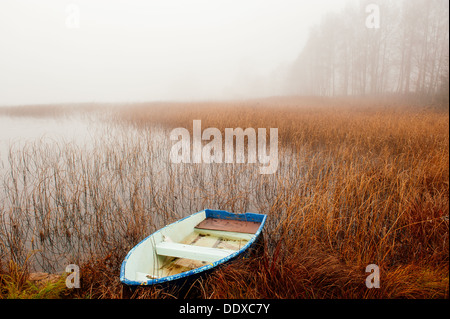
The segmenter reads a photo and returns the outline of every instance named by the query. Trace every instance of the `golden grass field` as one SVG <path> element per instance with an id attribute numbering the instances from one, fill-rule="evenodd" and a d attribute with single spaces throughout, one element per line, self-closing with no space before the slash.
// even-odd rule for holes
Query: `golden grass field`
<path id="1" fill-rule="evenodd" d="M 134 291 L 133 298 L 449 298 L 449 274 L 449 111 L 429 106 L 411 106 L 398 100 L 345 98 L 302 98 L 288 97 L 243 101 L 131 104 L 112 108 L 83 106 L 83 112 L 109 112 L 106 118 L 112 130 L 122 132 L 118 138 L 106 135 L 93 142 L 93 151 L 68 143 L 36 143 L 10 153 L 11 171 L 3 177 L 6 199 L 0 209 L 0 274 L 0 297 L 31 297 L 36 293 L 27 277 L 32 259 L 47 267 L 53 263 L 52 255 L 63 256 L 69 261 L 81 265 L 81 289 L 54 288 L 48 297 L 65 298 L 129 298 L 119 281 L 120 265 L 128 250 L 153 231 L 181 217 L 206 208 L 243 212 L 250 210 L 268 215 L 264 236 L 264 249 L 252 257 L 233 262 L 194 284 L 188 292 L 147 287 Z M 177 127 L 191 128 L 194 119 L 202 119 L 202 128 L 215 127 L 223 131 L 227 127 L 278 128 L 280 165 L 274 175 L 259 175 L 255 164 L 172 164 L 167 161 L 171 142 L 153 143 L 154 127 L 162 128 L 159 134 L 168 139 L 170 129 Z M 376 263 L 380 268 L 380 289 L 367 289 L 365 267 Z M 3 110 L 11 117 L 27 110 Z M 45 111 L 55 116 L 51 108 Z"/>

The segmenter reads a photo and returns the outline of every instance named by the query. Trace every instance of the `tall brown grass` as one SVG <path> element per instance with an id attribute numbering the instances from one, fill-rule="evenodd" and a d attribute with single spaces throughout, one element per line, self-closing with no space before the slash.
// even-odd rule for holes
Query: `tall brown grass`
<path id="1" fill-rule="evenodd" d="M 255 256 L 234 262 L 193 285 L 187 296 L 206 298 L 448 298 L 449 113 L 426 107 L 410 107 L 399 102 L 351 99 L 275 98 L 261 100 L 193 103 L 159 103 L 130 105 L 114 110 L 110 130 L 89 147 L 41 142 L 11 151 L 9 162 L 11 168 L 3 180 L 5 188 L 0 235 L 1 259 L 23 263 L 30 250 L 35 250 L 35 264 L 53 272 L 63 263 L 75 262 L 81 265 L 82 289 L 72 292 L 73 296 L 99 298 L 124 298 L 118 278 L 121 261 L 130 248 L 154 230 L 181 217 L 205 208 L 222 209 L 238 212 L 253 211 L 269 214 L 264 234 L 264 249 Z M 193 119 L 201 119 L 203 128 L 216 127 L 223 131 L 227 127 L 279 128 L 280 160 L 277 172 L 272 175 L 259 175 L 256 164 L 172 164 L 169 160 L 170 142 L 168 138 L 170 129 L 176 127 L 192 128 Z M 376 263 L 381 269 L 381 289 L 368 289 L 365 285 L 365 266 Z M 160 298 L 185 297 L 175 290 L 137 289 L 132 298 Z"/>

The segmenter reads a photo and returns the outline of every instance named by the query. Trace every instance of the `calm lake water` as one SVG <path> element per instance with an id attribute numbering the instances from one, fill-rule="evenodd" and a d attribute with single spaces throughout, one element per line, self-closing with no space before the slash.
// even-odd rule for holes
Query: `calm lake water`
<path id="1" fill-rule="evenodd" d="M 53 118 L 51 117 L 40 118 L 16 116 L 18 117 L 4 116 L 0 116 L 0 168 L 5 169 L 8 165 L 8 155 L 11 148 L 15 149 L 19 149 L 28 143 L 32 143 L 40 141 L 51 142 L 72 142 L 82 144 L 89 144 L 89 140 L 93 139 L 99 132 L 102 127 L 102 123 L 86 116 L 65 116 Z"/>
<path id="2" fill-rule="evenodd" d="M 73 145 L 78 146 L 80 150 L 89 151 L 95 146 L 94 141 L 108 130 L 107 123 L 92 115 L 79 114 L 52 117 L 36 117 L 0 115 L 0 222 L 0 258 L 5 258 L 5 253 L 14 252 L 23 257 L 14 259 L 20 263 L 32 251 L 36 251 L 32 265 L 35 269 L 47 271 L 62 270 L 64 265 L 58 265 L 58 260 L 64 260 L 66 252 L 61 255 L 56 254 L 46 245 L 37 246 L 32 244 L 41 232 L 38 224 L 32 215 L 32 210 L 28 209 L 31 196 L 31 192 L 24 191 L 23 195 L 30 198 L 16 199 L 19 204 L 14 204 L 15 197 L 11 195 L 11 175 L 17 173 L 17 169 L 11 170 L 12 161 L 16 166 L 20 161 L 21 156 L 26 155 L 30 166 L 29 158 L 42 162 L 42 157 L 45 151 L 43 147 L 48 146 L 49 153 L 49 159 L 58 156 L 52 152 L 62 145 Z M 34 263 L 49 257 L 55 257 L 49 261 L 50 266 L 44 266 Z M 32 180 L 38 170 L 28 172 L 27 178 Z M 32 152 L 37 149 L 42 150 L 35 159 Z M 19 183 L 19 194 L 22 190 L 25 185 Z M 36 169 L 33 165 L 30 169 Z M 28 212 L 25 216 L 22 212 Z M 63 241 L 57 240 L 64 245 Z"/>

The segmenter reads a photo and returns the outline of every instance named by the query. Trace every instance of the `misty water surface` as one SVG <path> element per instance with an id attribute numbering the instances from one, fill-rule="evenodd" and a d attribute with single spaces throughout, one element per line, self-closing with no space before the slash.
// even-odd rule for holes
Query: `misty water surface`
<path id="1" fill-rule="evenodd" d="M 0 159 L 1 163 L 0 167 L 4 169 L 8 166 L 8 155 L 11 151 L 19 149 L 27 144 L 39 142 L 52 143 L 52 142 L 61 141 L 73 143 L 85 143 L 94 138 L 98 133 L 101 126 L 100 122 L 78 116 L 62 117 L 50 117 L 40 118 L 16 116 L 0 116 Z"/>

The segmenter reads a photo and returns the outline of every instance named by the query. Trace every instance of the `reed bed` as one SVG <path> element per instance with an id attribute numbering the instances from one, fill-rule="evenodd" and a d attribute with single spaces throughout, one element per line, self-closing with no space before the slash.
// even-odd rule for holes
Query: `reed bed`
<path id="1" fill-rule="evenodd" d="M 137 289 L 131 298 L 448 298 L 449 112 L 429 107 L 411 107 L 398 101 L 382 100 L 295 98 L 273 98 L 261 100 L 220 102 L 135 104 L 114 108 L 110 114 L 107 129 L 88 145 L 41 140 L 10 151 L 8 162 L 10 168 L 4 175 L 0 227 L 0 270 L 7 275 L 10 261 L 22 266 L 23 272 L 39 269 L 49 272 L 59 272 L 68 263 L 80 264 L 82 288 L 69 291 L 68 297 L 126 298 L 118 277 L 121 261 L 130 248 L 153 231 L 182 217 L 205 208 L 229 210 L 235 212 L 253 211 L 268 214 L 263 246 L 257 254 L 224 267 L 194 284 L 187 293 L 154 288 Z M 259 175 L 257 164 L 171 164 L 169 157 L 170 148 L 169 131 L 177 126 L 191 129 L 194 119 L 202 119 L 202 128 L 215 127 L 223 132 L 226 127 L 279 128 L 279 167 L 274 175 Z M 376 263 L 381 269 L 381 289 L 368 289 L 365 285 L 365 266 Z"/>

